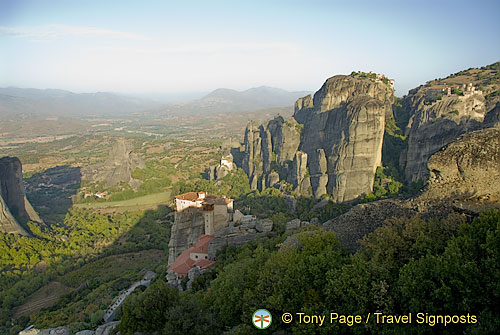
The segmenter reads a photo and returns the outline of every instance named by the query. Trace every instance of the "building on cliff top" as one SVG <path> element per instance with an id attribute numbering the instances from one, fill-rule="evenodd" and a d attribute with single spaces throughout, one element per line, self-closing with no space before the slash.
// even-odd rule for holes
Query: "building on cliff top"
<path id="1" fill-rule="evenodd" d="M 217 199 L 216 197 L 207 195 L 205 192 L 188 192 L 183 194 L 182 194 L 175 197 L 176 207 L 176 218 L 179 212 L 180 213 L 189 208 L 192 208 L 201 210 L 204 218 L 205 226 L 205 234 L 210 235 L 227 226 L 230 220 L 232 222 L 233 210 L 233 199 L 231 199 L 224 197 Z"/>
<path id="2" fill-rule="evenodd" d="M 172 235 L 169 244 L 169 269 L 176 273 L 179 279 L 183 276 L 192 268 L 198 266 L 201 270 L 212 265 L 208 260 L 208 245 L 213 234 L 227 227 L 233 219 L 234 213 L 233 200 L 225 197 L 217 198 L 218 197 L 208 195 L 204 192 L 189 192 L 175 196 L 175 220 L 172 229 Z"/>
<path id="3" fill-rule="evenodd" d="M 180 212 L 189 207 L 201 208 L 203 202 L 206 197 L 206 193 L 204 192 L 188 192 L 186 193 L 175 196 L 175 202 L 176 212 Z"/>
<path id="4" fill-rule="evenodd" d="M 173 271 L 177 274 L 178 278 L 182 278 L 186 276 L 191 268 L 198 266 L 202 272 L 203 271 L 216 263 L 208 259 L 208 248 L 210 241 L 214 236 L 212 235 L 201 235 L 197 243 L 195 243 L 192 247 L 185 250 L 178 256 L 172 265 L 168 268 L 167 272 Z"/>

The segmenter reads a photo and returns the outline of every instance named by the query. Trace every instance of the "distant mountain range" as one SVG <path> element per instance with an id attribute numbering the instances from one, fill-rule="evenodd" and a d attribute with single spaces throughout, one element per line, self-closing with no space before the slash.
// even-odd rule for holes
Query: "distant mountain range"
<path id="1" fill-rule="evenodd" d="M 223 113 L 234 111 L 246 111 L 277 107 L 292 106 L 297 99 L 310 92 L 290 92 L 276 88 L 262 86 L 241 91 L 223 88 L 218 89 L 201 98 L 184 104 L 168 105 L 163 105 L 152 100 L 126 95 L 105 92 L 89 93 L 75 93 L 68 91 L 56 89 L 41 89 L 9 87 L 0 89 L 0 118 L 5 120 L 12 119 L 23 119 L 41 117 L 62 117 L 77 118 L 81 117 L 124 116 L 132 113 L 143 112 L 149 113 L 196 114 Z"/>
<path id="2" fill-rule="evenodd" d="M 54 89 L 40 89 L 7 87 L 9 88 L 0 88 L 0 117 L 5 119 L 16 118 L 28 118 L 44 116 L 71 117 L 108 116 L 128 114 L 159 106 L 158 104 L 149 100 L 138 98 L 131 96 L 117 94 L 104 92 L 90 93 L 74 93 L 69 91 Z"/>
<path id="3" fill-rule="evenodd" d="M 261 86 L 243 91 L 238 91 L 225 88 L 221 88 L 217 89 L 200 99 L 191 102 L 185 105 L 187 107 L 199 108 L 203 111 L 208 112 L 243 111 L 277 107 L 292 106 L 298 98 L 303 97 L 311 92 L 304 91 L 290 92 L 282 89 L 265 86 Z"/>

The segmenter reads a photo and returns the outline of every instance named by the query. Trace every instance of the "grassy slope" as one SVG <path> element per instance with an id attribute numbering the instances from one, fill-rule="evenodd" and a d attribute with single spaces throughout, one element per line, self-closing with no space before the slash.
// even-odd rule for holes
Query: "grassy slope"
<path id="1" fill-rule="evenodd" d="M 143 210 L 148 208 L 145 208 L 151 205 L 166 204 L 170 201 L 170 191 L 164 191 L 166 192 L 157 193 L 131 199 L 119 201 L 105 202 L 97 202 L 89 203 L 75 204 L 74 207 L 81 208 L 87 208 L 96 209 L 117 207 L 121 207 L 144 206 Z"/>

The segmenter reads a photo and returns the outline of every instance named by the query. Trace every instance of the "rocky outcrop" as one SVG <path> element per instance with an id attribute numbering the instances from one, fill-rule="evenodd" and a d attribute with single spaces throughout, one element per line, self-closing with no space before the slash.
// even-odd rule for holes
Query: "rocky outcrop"
<path id="1" fill-rule="evenodd" d="M 187 275 L 188 277 L 188 281 L 186 284 L 186 288 L 189 292 L 190 291 L 192 290 L 192 286 L 194 282 L 201 274 L 202 273 L 199 267 L 197 266 L 195 266 L 189 270 Z"/>
<path id="2" fill-rule="evenodd" d="M 24 235 L 28 235 L 28 233 L 22 225 L 29 220 L 36 222 L 42 222 L 38 215 L 30 204 L 25 195 L 22 173 L 22 166 L 20 160 L 16 157 L 4 157 L 0 159 L 0 232 L 9 233 L 18 233 Z"/>
<path id="3" fill-rule="evenodd" d="M 313 195 L 318 198 L 327 193 L 331 194 L 337 203 L 352 200 L 372 190 L 376 167 L 381 164 L 381 152 L 385 121 L 385 117 L 392 115 L 393 90 L 392 86 L 379 80 L 349 76 L 336 76 L 327 80 L 318 92 L 297 100 L 294 116 L 286 121 L 279 116 L 262 125 L 255 121 L 249 123 L 245 132 L 243 168 L 249 176 L 252 189 L 275 186 L 278 182 L 276 177 L 291 184 L 295 192 L 302 195 Z"/>
<path id="4" fill-rule="evenodd" d="M 307 226 L 311 224 L 311 222 L 306 221 L 302 221 L 299 219 L 294 219 L 286 223 L 285 228 L 285 232 L 293 232 L 299 229 L 299 228 Z"/>
<path id="5" fill-rule="evenodd" d="M 175 271 L 171 270 L 167 272 L 166 278 L 167 284 L 174 288 L 178 289 L 179 291 L 183 291 L 183 289 L 178 276 Z"/>
<path id="6" fill-rule="evenodd" d="M 95 335 L 95 331 L 91 330 L 81 330 L 83 331 L 76 332 L 75 335 Z"/>
<path id="7" fill-rule="evenodd" d="M 91 182 L 103 182 L 106 188 L 118 185 L 123 182 L 129 184 L 133 189 L 137 189 L 140 185 L 140 181 L 133 179 L 131 175 L 134 170 L 138 168 L 142 169 L 146 167 L 144 162 L 140 156 L 132 152 L 133 148 L 133 144 L 123 139 L 118 139 L 113 146 L 106 161 L 103 163 L 99 163 L 82 169 L 82 178 Z"/>
<path id="8" fill-rule="evenodd" d="M 269 181 L 276 185 L 275 178 L 276 174 L 282 175 L 284 180 L 292 169 L 292 165 L 300 143 L 300 128 L 297 122 L 292 118 L 286 120 L 282 117 L 278 116 L 262 125 L 259 121 L 251 121 L 246 127 L 244 141 L 244 151 L 242 163 L 242 167 L 249 176 L 251 189 L 261 189 L 265 187 L 269 187 Z M 269 177 L 271 173 L 274 177 Z"/>
<path id="9" fill-rule="evenodd" d="M 330 231 L 334 232 L 342 247 L 354 251 L 360 248 L 359 241 L 365 236 L 372 232 L 377 228 L 383 225 L 387 219 L 394 217 L 398 218 L 413 217 L 418 213 L 403 202 L 395 200 L 383 200 L 365 204 L 360 204 L 354 207 L 346 213 L 336 218 L 329 220 L 323 224 L 324 229 Z"/>
<path id="10" fill-rule="evenodd" d="M 272 231 L 273 223 L 271 220 L 265 219 L 263 220 L 259 220 L 255 222 L 242 224 L 237 226 L 231 225 L 215 233 L 215 237 L 210 242 L 208 250 L 208 255 L 209 259 L 215 259 L 216 253 L 228 245 L 235 246 L 240 246 L 249 242 L 250 241 L 255 239 L 260 236 L 265 236 Z"/>
<path id="11" fill-rule="evenodd" d="M 455 94 L 450 96 L 445 95 L 439 100 L 430 104 L 425 104 L 427 97 L 425 88 L 406 98 L 404 102 L 405 107 L 410 111 L 411 115 L 406 131 L 408 138 L 408 146 L 400 158 L 400 165 L 404 168 L 406 180 L 409 182 L 421 180 L 425 181 L 429 175 L 427 167 L 427 162 L 430 156 L 465 132 L 484 128 L 483 122 L 486 114 L 485 100 L 482 94 L 477 93 L 460 96 Z M 495 118 L 492 113 L 491 119 Z"/>
<path id="12" fill-rule="evenodd" d="M 492 127 L 496 128 L 500 128 L 500 102 L 495 105 L 495 107 L 490 110 L 486 115 L 483 122 L 485 128 L 489 128 Z"/>
<path id="13" fill-rule="evenodd" d="M 422 195 L 417 199 L 422 210 L 438 202 L 445 203 L 449 206 L 469 212 L 476 213 L 488 208 L 500 208 L 500 129 L 492 128 L 466 133 L 456 141 L 451 143 L 433 155 L 429 160 L 427 165 L 430 172 L 429 183 Z"/>
<path id="14" fill-rule="evenodd" d="M 172 226 L 171 231 L 171 235 L 169 243 L 169 249 L 168 266 L 170 266 L 181 253 L 196 243 L 201 235 L 205 233 L 205 224 L 202 211 L 197 208 L 187 208 L 182 211 L 175 213 L 175 222 Z"/>
<path id="15" fill-rule="evenodd" d="M 404 200 L 392 199 L 357 205 L 346 213 L 323 224 L 324 228 L 334 232 L 343 246 L 351 251 L 360 248 L 358 241 L 385 223 L 387 219 L 394 218 L 411 217 L 418 215 L 425 219 L 430 218 L 443 218 L 454 212 L 463 213 L 473 216 L 486 209 L 495 208 L 500 209 L 500 129 L 492 128 L 467 133 L 432 155 L 428 162 L 427 167 L 430 172 L 429 182 L 421 194 L 413 198 Z"/>
<path id="16" fill-rule="evenodd" d="M 295 119 L 304 125 L 303 134 L 300 149 L 311 157 L 309 165 L 312 190 L 317 199 L 326 192 L 332 195 L 335 202 L 342 202 L 352 200 L 372 190 L 375 170 L 381 163 L 381 150 L 386 116 L 391 114 L 391 109 L 393 98 L 393 90 L 391 86 L 380 81 L 359 78 L 348 76 L 336 76 L 327 80 L 320 90 L 311 98 L 300 101 L 296 104 Z"/>
<path id="17" fill-rule="evenodd" d="M 233 162 L 233 158 L 232 154 L 229 154 L 221 159 L 218 165 L 209 167 L 205 172 L 206 175 L 208 180 L 219 180 L 223 178 L 229 174 L 232 171 L 236 170 L 237 168 L 236 164 Z"/>
<path id="18" fill-rule="evenodd" d="M 70 335 L 71 333 L 69 329 L 65 327 L 59 327 L 55 328 L 43 329 L 41 330 L 33 328 L 19 332 L 19 335 Z"/>
<path id="19" fill-rule="evenodd" d="M 40 329 L 32 328 L 28 330 L 24 330 L 18 333 L 20 335 L 69 335 L 73 333 L 66 327 L 56 327 L 58 328 Z M 84 330 L 76 332 L 75 335 L 110 335 L 115 328 L 119 325 L 120 321 L 115 321 L 106 323 L 98 327 L 95 331 L 91 330 Z"/>

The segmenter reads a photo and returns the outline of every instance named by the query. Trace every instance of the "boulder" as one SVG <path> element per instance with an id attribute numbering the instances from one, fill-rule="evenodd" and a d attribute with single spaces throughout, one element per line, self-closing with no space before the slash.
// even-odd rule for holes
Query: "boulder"
<path id="1" fill-rule="evenodd" d="M 196 278 L 198 278 L 201 274 L 200 268 L 197 266 L 195 266 L 189 270 L 187 275 L 188 277 L 188 281 L 186 285 L 187 290 L 191 291 L 192 290 L 192 286 Z"/>
<path id="2" fill-rule="evenodd" d="M 255 224 L 255 228 L 257 232 L 264 232 L 266 233 L 272 231 L 273 225 L 273 224 L 272 220 L 268 219 L 264 219 L 262 220 L 258 220 Z"/>
<path id="3" fill-rule="evenodd" d="M 172 270 L 171 270 L 167 272 L 166 278 L 167 284 L 174 288 L 176 288 L 180 290 L 181 291 L 183 290 L 178 277 L 177 273 L 176 273 Z"/>
<path id="4" fill-rule="evenodd" d="M 97 328 L 95 332 L 95 335 L 110 335 L 111 331 L 117 327 L 119 325 L 120 321 L 114 321 L 102 325 Z"/>
<path id="5" fill-rule="evenodd" d="M 254 222 L 237 226 L 230 226 L 216 232 L 214 238 L 211 239 L 208 249 L 208 255 L 209 259 L 214 260 L 218 251 L 229 245 L 238 247 L 245 244 L 252 240 L 253 240 L 260 236 L 266 236 L 269 231 L 272 230 L 272 221 L 268 220 L 261 220 L 263 221 Z"/>
<path id="6" fill-rule="evenodd" d="M 39 335 L 70 335 L 71 333 L 69 329 L 61 326 L 61 327 L 54 328 L 41 330 L 39 333 Z"/>
<path id="7" fill-rule="evenodd" d="M 285 231 L 288 232 L 292 232 L 299 229 L 301 227 L 301 223 L 300 219 L 294 219 L 286 223 L 286 226 Z"/>

